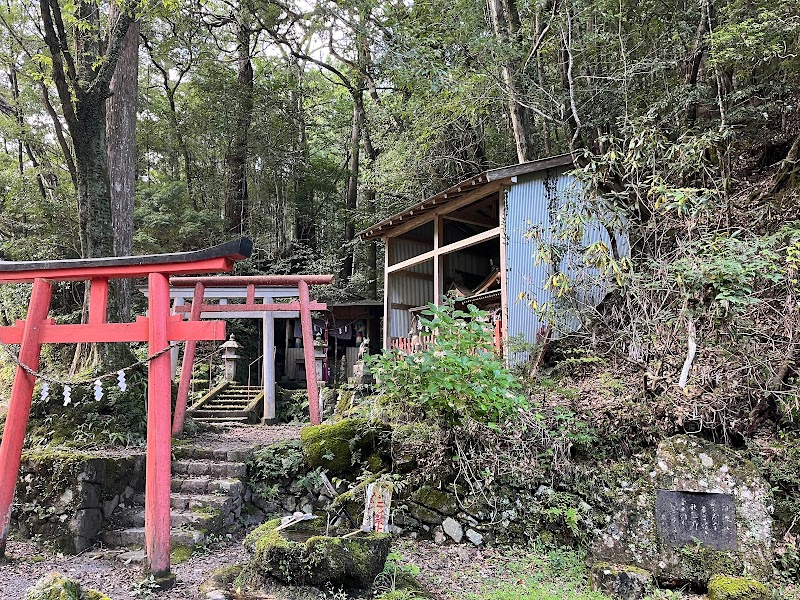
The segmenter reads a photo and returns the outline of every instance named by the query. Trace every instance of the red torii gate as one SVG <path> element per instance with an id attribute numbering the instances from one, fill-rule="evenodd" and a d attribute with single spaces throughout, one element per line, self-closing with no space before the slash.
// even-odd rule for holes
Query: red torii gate
<path id="1" fill-rule="evenodd" d="M 204 250 L 171 254 L 53 261 L 0 262 L 0 283 L 34 283 L 26 319 L 12 326 L 0 327 L 0 343 L 21 345 L 0 452 L 0 557 L 4 556 L 10 521 L 10 514 L 36 378 L 21 365 L 35 371 L 39 368 L 41 345 L 45 343 L 92 343 L 148 341 L 151 357 L 168 348 L 170 341 L 220 340 L 225 338 L 225 321 L 184 321 L 181 315 L 170 315 L 169 276 L 224 272 L 230 272 L 235 261 L 250 257 L 253 243 L 247 237 Z M 145 543 L 148 570 L 156 577 L 168 577 L 170 572 L 171 385 L 170 357 L 168 353 L 162 353 L 150 361 L 148 372 L 148 401 L 145 499 Z M 148 317 L 138 317 L 134 323 L 107 323 L 108 279 L 136 278 L 148 276 Z M 88 323 L 57 325 L 48 316 L 52 294 L 52 281 L 91 281 Z"/>
<path id="2" fill-rule="evenodd" d="M 260 313 L 280 311 L 299 311 L 302 331 L 310 418 L 312 424 L 317 425 L 321 423 L 319 407 L 319 389 L 316 375 L 311 310 L 326 310 L 327 304 L 312 302 L 310 298 L 309 286 L 332 284 L 334 280 L 333 275 L 272 275 L 270 276 L 174 277 L 169 281 L 173 287 L 193 287 L 194 291 L 191 306 L 175 306 L 176 313 L 189 314 L 191 321 L 199 321 L 203 313 L 224 313 L 232 311 L 248 313 Z M 196 346 L 196 341 L 187 341 L 184 352 L 173 423 L 173 434 L 180 434 L 183 429 Z M 257 286 L 297 286 L 299 298 L 298 302 L 266 303 L 256 303 L 255 293 Z M 247 294 L 244 304 L 204 304 L 205 286 L 213 286 L 217 288 L 246 288 Z"/>

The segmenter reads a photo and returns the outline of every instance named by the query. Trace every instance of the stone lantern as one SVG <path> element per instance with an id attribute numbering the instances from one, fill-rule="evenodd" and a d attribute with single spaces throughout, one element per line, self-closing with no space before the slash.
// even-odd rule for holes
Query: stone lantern
<path id="1" fill-rule="evenodd" d="M 237 360 L 241 357 L 237 354 L 237 350 L 241 347 L 234 339 L 234 335 L 231 333 L 229 340 L 222 344 L 222 356 L 224 367 L 224 379 L 228 381 L 235 381 L 236 374 Z"/>

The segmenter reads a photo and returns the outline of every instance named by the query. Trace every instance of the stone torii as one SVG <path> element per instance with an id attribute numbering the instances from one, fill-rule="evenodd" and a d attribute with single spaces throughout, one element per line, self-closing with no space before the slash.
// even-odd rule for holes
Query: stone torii
<path id="1" fill-rule="evenodd" d="M 34 283 L 26 319 L 11 326 L 0 327 L 0 343 L 21 345 L 5 427 L 0 448 L 0 558 L 4 555 L 10 523 L 10 515 L 35 383 L 34 373 L 39 367 L 41 345 L 47 343 L 148 342 L 150 359 L 148 374 L 148 401 L 145 500 L 145 545 L 148 571 L 157 578 L 170 581 L 171 382 L 170 356 L 165 351 L 171 341 L 221 340 L 225 338 L 225 321 L 184 321 L 180 315 L 170 316 L 169 276 L 230 272 L 235 262 L 251 256 L 252 242 L 247 237 L 201 251 L 154 255 L 47 261 L 0 262 L 0 284 Z M 138 317 L 134 323 L 107 323 L 109 279 L 144 278 L 148 279 L 148 317 Z M 88 323 L 58 325 L 48 318 L 52 294 L 52 282 L 90 281 Z"/>

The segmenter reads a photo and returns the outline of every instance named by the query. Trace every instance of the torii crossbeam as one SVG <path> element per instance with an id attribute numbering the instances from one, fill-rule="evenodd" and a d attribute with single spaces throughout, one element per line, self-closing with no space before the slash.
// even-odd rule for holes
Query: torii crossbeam
<path id="1" fill-rule="evenodd" d="M 25 432 L 29 418 L 35 379 L 21 364 L 35 371 L 39 366 L 41 345 L 45 343 L 84 343 L 148 341 L 151 357 L 168 348 L 170 341 L 220 340 L 225 338 L 225 323 L 221 321 L 183 321 L 180 315 L 170 316 L 169 276 L 230 272 L 235 261 L 250 257 L 252 240 L 242 239 L 201 251 L 156 255 L 51 261 L 0 262 L 0 283 L 34 283 L 26 319 L 11 326 L 0 327 L 0 343 L 20 345 L 19 360 L 12 389 L 6 424 L 0 448 L 0 558 L 4 555 L 10 523 L 10 511 L 18 475 Z M 171 427 L 171 371 L 169 353 L 162 353 L 150 361 L 148 373 L 148 399 L 145 501 L 145 546 L 148 572 L 159 578 L 169 576 L 170 531 Z M 107 323 L 109 279 L 148 277 L 148 317 L 140 317 L 133 323 Z M 58 325 L 48 318 L 52 293 L 52 281 L 90 281 L 90 301 L 88 323 Z"/>

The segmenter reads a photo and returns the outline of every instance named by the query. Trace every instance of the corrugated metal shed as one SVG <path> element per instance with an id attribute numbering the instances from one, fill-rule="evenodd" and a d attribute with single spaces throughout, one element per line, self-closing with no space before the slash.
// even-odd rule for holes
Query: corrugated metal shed
<path id="1" fill-rule="evenodd" d="M 605 286 L 601 284 L 599 271 L 584 264 L 582 258 L 584 249 L 601 240 L 610 246 L 610 237 L 605 227 L 594 217 L 590 215 L 582 199 L 580 183 L 564 169 L 541 172 L 519 180 L 508 189 L 505 204 L 506 213 L 504 242 L 506 246 L 508 321 L 508 337 L 522 339 L 530 344 L 541 340 L 549 324 L 551 328 L 550 337 L 560 337 L 580 327 L 578 313 L 582 307 L 597 305 L 606 294 Z M 570 304 L 546 286 L 555 270 L 567 274 L 578 303 Z M 583 219 L 583 235 L 580 241 L 561 239 L 557 232 L 570 228 L 562 219 Z M 629 253 L 627 236 L 619 233 L 615 236 L 618 249 L 623 256 Z M 542 259 L 549 255 L 553 256 L 553 260 Z M 524 354 L 514 357 L 519 360 L 524 358 Z"/>

